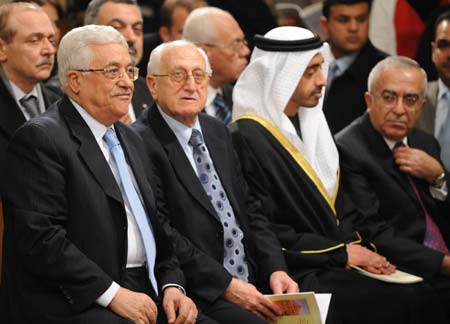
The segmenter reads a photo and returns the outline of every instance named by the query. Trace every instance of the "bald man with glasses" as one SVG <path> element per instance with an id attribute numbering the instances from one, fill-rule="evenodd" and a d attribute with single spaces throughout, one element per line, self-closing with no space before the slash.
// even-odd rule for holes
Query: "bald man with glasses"
<path id="1" fill-rule="evenodd" d="M 247 65 L 247 58 L 250 53 L 244 34 L 239 25 L 230 13 L 218 8 L 212 7 L 206 7 L 193 10 L 188 17 L 183 28 L 183 38 L 194 43 L 203 48 L 207 55 L 214 72 L 210 79 L 207 98 L 205 104 L 205 112 L 209 115 L 213 116 L 221 120 L 227 125 L 231 120 L 232 102 L 232 85 L 239 77 Z"/>
<path id="2" fill-rule="evenodd" d="M 203 50 L 186 41 L 176 41 L 160 45 L 152 52 L 148 66 L 147 83 L 157 104 L 143 113 L 132 127 L 140 133 L 146 145 L 149 156 L 155 164 L 160 180 L 160 185 L 167 194 L 165 200 L 169 218 L 162 219 L 167 231 L 171 232 L 176 242 L 176 253 L 188 282 L 187 292 L 207 316 L 221 323 L 261 323 L 275 320 L 281 309 L 261 293 L 298 292 L 298 285 L 288 276 L 280 245 L 265 218 L 261 213 L 260 203 L 251 196 L 241 173 L 240 166 L 233 149 L 229 133 L 224 123 L 201 112 L 205 104 L 211 72 L 208 58 Z"/>

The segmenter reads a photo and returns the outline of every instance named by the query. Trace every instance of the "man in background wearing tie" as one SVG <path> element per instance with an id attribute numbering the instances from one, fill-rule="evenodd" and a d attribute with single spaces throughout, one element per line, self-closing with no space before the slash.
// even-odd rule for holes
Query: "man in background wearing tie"
<path id="1" fill-rule="evenodd" d="M 439 157 L 440 146 L 434 137 L 414 127 L 422 111 L 427 80 L 425 73 L 415 61 L 405 57 L 388 57 L 377 64 L 369 74 L 367 91 L 365 97 L 368 111 L 339 133 L 336 137 L 341 159 L 343 187 L 361 212 L 361 217 L 354 223 L 363 232 L 367 230 L 373 232 L 375 245 L 400 268 L 420 275 L 434 287 L 440 296 L 443 305 L 450 303 L 450 257 L 448 248 L 450 243 L 450 198 L 448 194 L 448 186 L 449 174 L 444 168 Z M 444 307 L 447 311 L 447 316 L 450 321 L 449 309 Z"/>
<path id="2" fill-rule="evenodd" d="M 208 94 L 205 105 L 205 112 L 209 115 L 213 116 L 221 120 L 227 125 L 231 120 L 232 98 L 232 83 L 237 80 L 247 64 L 247 58 L 250 53 L 244 34 L 239 25 L 232 15 L 221 9 L 213 7 L 197 8 L 191 12 L 186 21 L 183 30 L 183 38 L 196 44 L 205 50 L 211 65 L 213 73 L 210 79 L 208 90 Z"/>
<path id="3" fill-rule="evenodd" d="M 0 175 L 4 168 L 6 146 L 15 130 L 27 120 L 45 111 L 50 104 L 59 98 L 46 89 L 41 82 L 49 77 L 54 63 L 56 34 L 52 22 L 44 11 L 36 5 L 29 3 L 15 3 L 13 4 L 5 4 L 0 6 L 0 143 Z M 2 251 L 3 221 L 1 196 L 4 190 L 8 190 L 0 180 L 0 276 L 2 265 L 1 259 Z M 1 280 L 0 283 L 0 323 L 2 318 L 1 303 Z"/>
<path id="4" fill-rule="evenodd" d="M 420 118 L 417 123 L 417 127 L 436 137 L 440 143 L 441 149 L 441 159 L 446 169 L 450 171 L 450 10 L 442 14 L 437 18 L 435 28 L 435 38 L 432 44 L 432 60 L 435 66 L 439 76 L 438 80 L 429 83 L 426 92 L 426 100 L 424 108 Z"/>
<path id="5" fill-rule="evenodd" d="M 208 82 L 211 70 L 207 57 L 203 50 L 188 42 L 180 40 L 160 45 L 152 53 L 150 57 L 147 80 L 156 104 L 142 114 L 133 127 L 140 133 L 146 144 L 147 150 L 161 177 L 161 184 L 167 195 L 165 199 L 170 217 L 163 221 L 175 239 L 177 255 L 188 282 L 187 290 L 206 315 L 221 323 L 261 323 L 268 320 L 274 321 L 281 310 L 267 297 L 259 291 L 266 291 L 271 293 L 298 292 L 298 285 L 286 274 L 286 266 L 279 243 L 261 211 L 259 202 L 251 196 L 243 179 L 226 126 L 215 118 L 201 113 L 207 96 Z"/>
<path id="6" fill-rule="evenodd" d="M 27 123 L 16 132 L 11 141 L 6 154 L 5 186 L 9 187 L 4 193 L 5 221 L 5 248 L 3 281 L 11 323 L 175 323 L 195 323 L 198 309 L 183 292 L 184 277 L 173 254 L 172 244 L 158 222 L 157 202 L 151 187 L 153 175 L 148 167 L 150 162 L 140 160 L 144 147 L 138 136 L 118 120 L 127 113 L 138 71 L 132 64 L 125 39 L 112 27 L 90 25 L 74 29 L 65 35 L 61 41 L 58 53 L 59 76 L 66 95 L 54 108 Z"/>

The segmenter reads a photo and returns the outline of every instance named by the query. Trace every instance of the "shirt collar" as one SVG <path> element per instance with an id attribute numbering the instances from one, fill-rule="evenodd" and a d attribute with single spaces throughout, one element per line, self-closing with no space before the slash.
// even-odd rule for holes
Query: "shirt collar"
<path id="1" fill-rule="evenodd" d="M 389 139 L 385 137 L 383 137 L 384 140 L 390 149 L 392 151 L 396 143 L 400 141 L 394 141 Z M 401 141 L 406 147 L 408 144 L 407 137 L 404 137 Z"/>
<path id="2" fill-rule="evenodd" d="M 205 106 L 211 105 L 213 102 L 217 94 L 219 94 L 223 95 L 221 87 L 217 88 L 214 88 L 209 85 L 208 86 L 208 90 L 207 97 L 206 101 Z"/>
<path id="3" fill-rule="evenodd" d="M 446 93 L 448 98 L 450 94 L 450 89 L 445 85 L 443 81 L 439 78 L 438 81 L 438 101 L 441 100 L 442 96 Z M 448 99 L 450 99 L 449 97 Z"/>
<path id="4" fill-rule="evenodd" d="M 26 93 L 23 91 L 13 82 L 9 80 L 8 80 L 10 84 L 12 92 L 16 100 L 17 101 L 21 100 L 24 97 L 29 95 L 33 95 L 37 98 L 39 98 L 39 94 L 38 90 L 40 86 L 39 84 L 36 84 L 33 88 L 29 93 Z"/>
<path id="5" fill-rule="evenodd" d="M 83 108 L 77 103 L 73 100 L 69 98 L 69 99 L 83 119 L 86 123 L 93 134 L 97 142 L 99 142 L 104 139 L 103 138 L 106 132 L 109 127 L 106 126 L 98 121 L 94 118 Z"/>
<path id="6" fill-rule="evenodd" d="M 337 76 L 338 75 L 340 75 L 344 73 L 352 64 L 355 60 L 358 54 L 358 52 L 347 55 L 346 55 L 334 60 L 334 64 L 336 64 L 338 68 Z"/>
<path id="7" fill-rule="evenodd" d="M 157 107 L 161 115 L 172 131 L 173 131 L 179 142 L 183 147 L 187 146 L 192 133 L 192 129 L 194 128 L 200 131 L 201 133 L 201 129 L 200 124 L 197 117 L 195 121 L 194 126 L 191 128 L 180 122 L 168 115 L 161 109 L 159 105 L 157 105 Z"/>

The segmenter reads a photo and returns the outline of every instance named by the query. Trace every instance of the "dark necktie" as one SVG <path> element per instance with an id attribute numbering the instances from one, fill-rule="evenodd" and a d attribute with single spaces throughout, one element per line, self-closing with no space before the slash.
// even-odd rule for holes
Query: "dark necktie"
<path id="1" fill-rule="evenodd" d="M 193 156 L 198 173 L 198 177 L 202 185 L 222 224 L 224 236 L 224 258 L 223 262 L 224 266 L 232 276 L 243 280 L 248 281 L 248 268 L 245 259 L 244 247 L 242 241 L 244 236 L 242 231 L 237 223 L 233 210 L 210 157 L 203 142 L 202 134 L 198 130 L 193 128 L 189 143 L 193 148 Z"/>
<path id="2" fill-rule="evenodd" d="M 144 248 L 146 256 L 149 278 L 156 294 L 158 294 L 158 289 L 156 279 L 154 273 L 154 268 L 156 256 L 156 245 L 152 229 L 145 210 L 136 190 L 132 182 L 128 166 L 120 142 L 117 137 L 113 128 L 108 128 L 103 138 L 107 145 L 116 164 L 118 170 L 121 183 L 120 187 L 122 194 L 127 201 L 133 215 L 139 228 L 144 245 Z"/>
<path id="3" fill-rule="evenodd" d="M 215 111 L 216 117 L 224 122 L 224 124 L 228 124 L 230 122 L 231 118 L 231 113 L 230 109 L 225 102 L 222 96 L 218 93 L 215 98 L 213 102 L 215 109 Z"/>
<path id="4" fill-rule="evenodd" d="M 450 255 L 449 251 L 438 227 L 431 217 L 428 212 L 418 189 L 412 177 L 405 173 L 406 176 L 425 215 L 426 221 L 426 230 L 423 244 L 428 247 L 439 251 L 447 255 Z M 403 142 L 397 142 L 394 147 L 394 149 L 396 148 L 405 146 Z"/>
<path id="5" fill-rule="evenodd" d="M 34 95 L 30 94 L 32 95 L 25 96 L 19 100 L 20 104 L 24 107 L 30 118 L 30 119 L 36 117 L 39 113 L 38 103 L 37 99 Z"/>

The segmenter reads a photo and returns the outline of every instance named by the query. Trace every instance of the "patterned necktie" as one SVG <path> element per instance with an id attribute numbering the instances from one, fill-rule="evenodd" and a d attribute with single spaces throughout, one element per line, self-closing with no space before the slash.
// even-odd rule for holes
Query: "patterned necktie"
<path id="1" fill-rule="evenodd" d="M 438 135 L 438 140 L 440 144 L 441 148 L 441 159 L 445 166 L 447 170 L 450 170 L 450 99 L 446 92 L 441 98 L 439 104 L 440 108 L 443 108 L 447 113 L 446 119 L 441 128 Z"/>
<path id="2" fill-rule="evenodd" d="M 19 101 L 22 106 L 24 107 L 30 118 L 30 119 L 35 117 L 39 114 L 38 103 L 37 98 L 33 95 L 32 94 L 27 96 L 22 97 Z"/>
<path id="3" fill-rule="evenodd" d="M 215 169 L 212 161 L 207 151 L 200 131 L 193 128 L 189 143 L 193 148 L 193 156 L 198 173 L 198 177 L 223 226 L 224 240 L 224 266 L 232 276 L 248 282 L 248 268 L 245 259 L 245 254 L 242 242 L 244 234 L 237 223 L 233 210 L 230 204 L 226 193 L 222 186 L 221 182 Z"/>
<path id="4" fill-rule="evenodd" d="M 108 128 L 103 138 L 107 145 L 116 164 L 118 170 L 121 183 L 120 188 L 123 196 L 128 202 L 128 204 L 139 228 L 144 245 L 145 255 L 146 253 L 147 267 L 150 280 L 156 294 L 158 294 L 158 288 L 154 272 L 154 268 L 156 256 L 156 246 L 154 236 L 146 212 L 135 188 L 132 182 L 127 163 L 120 143 L 113 128 Z"/>
<path id="5" fill-rule="evenodd" d="M 232 114 L 231 113 L 230 109 L 225 102 L 222 96 L 218 92 L 213 102 L 215 109 L 215 111 L 216 117 L 224 122 L 224 124 L 228 124 L 230 122 Z"/>
<path id="6" fill-rule="evenodd" d="M 449 251 L 438 227 L 431 217 L 428 212 L 418 189 L 412 177 L 405 173 L 411 186 L 422 209 L 425 215 L 426 221 L 426 230 L 423 244 L 428 247 L 441 252 L 447 255 L 450 255 Z M 403 142 L 397 142 L 394 147 L 394 149 L 396 148 L 405 146 Z"/>

